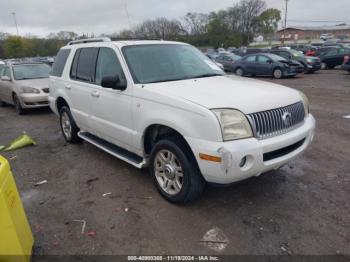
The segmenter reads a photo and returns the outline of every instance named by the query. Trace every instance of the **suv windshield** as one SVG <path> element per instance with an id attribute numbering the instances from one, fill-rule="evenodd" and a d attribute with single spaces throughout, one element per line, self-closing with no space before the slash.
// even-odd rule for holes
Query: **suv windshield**
<path id="1" fill-rule="evenodd" d="M 51 70 L 49 66 L 44 64 L 29 64 L 25 65 L 15 65 L 13 66 L 13 70 L 14 78 L 17 80 L 35 79 L 42 78 L 48 78 L 49 76 L 50 70 Z"/>
<path id="2" fill-rule="evenodd" d="M 208 77 L 220 75 L 224 75 L 224 73 L 217 65 L 198 50 L 192 46 L 175 44 L 156 44 L 154 45 L 146 45 L 128 46 L 123 48 L 123 53 L 128 65 L 135 83 L 141 84 L 161 82 L 172 81 L 203 77 Z"/>

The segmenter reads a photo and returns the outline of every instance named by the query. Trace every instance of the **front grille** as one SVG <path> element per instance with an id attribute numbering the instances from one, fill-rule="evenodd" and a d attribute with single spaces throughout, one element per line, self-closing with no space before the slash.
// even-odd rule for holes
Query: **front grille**
<path id="1" fill-rule="evenodd" d="M 44 91 L 42 92 L 49 93 L 50 89 L 49 91 L 49 88 L 43 88 L 42 90 Z"/>
<path id="2" fill-rule="evenodd" d="M 286 155 L 298 149 L 299 148 L 304 144 L 305 140 L 305 139 L 302 140 L 294 144 L 287 147 L 270 152 L 263 155 L 263 160 L 264 162 L 272 160 Z"/>
<path id="3" fill-rule="evenodd" d="M 287 132 L 299 126 L 304 121 L 305 113 L 303 102 L 299 102 L 294 104 L 284 107 L 257 113 L 249 114 L 248 117 L 252 125 L 255 136 L 259 139 L 263 139 L 282 134 Z"/>

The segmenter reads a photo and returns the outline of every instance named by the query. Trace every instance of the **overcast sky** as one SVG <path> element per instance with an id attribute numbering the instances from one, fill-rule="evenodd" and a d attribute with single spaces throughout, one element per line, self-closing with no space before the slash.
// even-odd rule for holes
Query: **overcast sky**
<path id="1" fill-rule="evenodd" d="M 16 33 L 12 12 L 16 12 L 20 35 L 24 35 L 30 33 L 40 36 L 45 36 L 50 32 L 56 32 L 62 30 L 67 30 L 79 33 L 94 33 L 97 35 L 101 33 L 113 33 L 137 24 L 147 19 L 153 19 L 159 17 L 176 18 L 180 19 L 188 12 L 202 12 L 207 13 L 231 6 L 240 0 L 101 0 L 97 1 L 85 0 L 0 0 L 0 32 Z M 346 22 L 350 24 L 350 18 L 349 14 L 350 6 L 350 0 L 289 0 L 289 20 L 288 25 L 309 25 L 321 26 L 327 24 L 335 24 L 338 22 Z M 266 0 L 268 7 L 278 8 L 284 11 L 284 0 Z M 130 18 L 130 25 L 128 21 L 127 10 Z M 310 21 L 323 21 L 318 23 Z"/>

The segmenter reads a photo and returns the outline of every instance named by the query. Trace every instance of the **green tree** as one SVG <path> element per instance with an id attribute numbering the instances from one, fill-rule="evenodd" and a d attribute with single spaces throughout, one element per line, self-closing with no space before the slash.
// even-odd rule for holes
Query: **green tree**
<path id="1" fill-rule="evenodd" d="M 16 58 L 23 57 L 25 54 L 25 42 L 23 38 L 21 37 L 15 36 L 11 36 L 7 38 L 4 43 L 4 51 L 5 57 L 12 58 Z"/>
<path id="2" fill-rule="evenodd" d="M 281 19 L 281 11 L 277 9 L 271 8 L 266 10 L 258 17 L 259 31 L 263 34 L 268 37 L 270 42 L 271 42 L 272 38 L 272 33 L 273 35 L 276 31 L 278 26 L 278 24 Z"/>
<path id="3" fill-rule="evenodd" d="M 220 19 L 218 18 L 214 18 L 209 22 L 208 27 L 208 37 L 211 45 L 216 48 L 221 47 L 240 46 L 242 40 L 240 34 L 237 32 L 230 30 L 229 26 Z"/>

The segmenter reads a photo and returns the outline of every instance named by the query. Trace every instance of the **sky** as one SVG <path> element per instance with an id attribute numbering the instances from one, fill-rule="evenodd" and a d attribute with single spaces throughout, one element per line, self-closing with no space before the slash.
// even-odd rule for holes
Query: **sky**
<path id="1" fill-rule="evenodd" d="M 161 17 L 180 19 L 188 12 L 199 12 L 208 13 L 212 11 L 217 11 L 231 6 L 240 0 L 99 0 L 99 1 L 87 0 L 0 0 L 0 32 L 4 32 L 16 34 L 12 12 L 16 12 L 16 16 L 20 35 L 33 34 L 41 37 L 45 37 L 51 32 L 57 32 L 62 30 L 73 31 L 79 34 L 85 33 L 98 35 L 102 33 L 108 34 L 129 28 L 145 20 Z M 349 14 L 350 6 L 350 0 L 289 0 L 288 15 L 288 20 L 287 25 L 298 25 L 313 26 L 332 25 L 343 22 L 350 24 L 350 18 Z M 267 6 L 280 9 L 284 12 L 284 0 L 266 0 Z"/>

